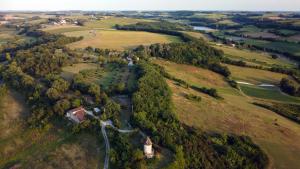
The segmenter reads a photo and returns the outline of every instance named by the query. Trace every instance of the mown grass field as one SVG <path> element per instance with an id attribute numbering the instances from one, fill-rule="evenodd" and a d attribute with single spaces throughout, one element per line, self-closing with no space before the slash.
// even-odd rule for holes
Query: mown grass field
<path id="1" fill-rule="evenodd" d="M 272 65 L 278 65 L 282 66 L 293 67 L 294 65 L 292 62 L 286 59 L 282 58 L 272 59 L 271 55 L 267 53 L 250 51 L 251 50 L 244 50 L 226 46 L 220 46 L 214 45 L 215 48 L 219 49 L 224 51 L 225 55 L 233 59 L 240 60 L 242 60 L 249 63 L 249 64 L 253 64 L 257 65 L 266 66 L 268 67 Z"/>
<path id="2" fill-rule="evenodd" d="M 64 34 L 68 36 L 83 36 L 84 38 L 83 40 L 68 45 L 69 47 L 74 48 L 84 48 L 90 46 L 104 49 L 108 49 L 123 50 L 134 47 L 140 45 L 148 45 L 156 43 L 162 43 L 179 42 L 180 40 L 178 37 L 160 34 L 146 32 L 134 31 L 128 31 L 106 30 L 87 30 L 85 31 L 77 31 L 65 33 Z"/>
<path id="3" fill-rule="evenodd" d="M 212 87 L 217 88 L 224 100 L 218 100 L 204 94 L 195 91 L 191 89 L 187 89 L 177 85 L 174 81 L 167 81 L 173 93 L 174 108 L 180 120 L 188 125 L 200 128 L 205 131 L 209 132 L 214 131 L 232 133 L 250 136 L 269 156 L 271 163 L 269 168 L 286 169 L 297 169 L 299 165 L 300 153 L 300 143 L 295 141 L 300 139 L 300 125 L 285 118 L 273 112 L 256 106 L 251 103 L 255 101 L 258 102 L 259 100 L 245 96 L 235 89 L 229 87 L 223 79 L 211 72 L 197 67 L 182 65 L 182 67 L 191 67 L 188 69 L 181 68 L 181 65 L 160 60 L 159 61 L 155 60 L 154 62 L 165 67 L 168 72 L 175 77 L 183 79 L 192 84 L 196 82 L 198 86 Z M 185 94 L 192 94 L 203 97 L 202 98 L 201 102 L 195 102 L 187 99 Z M 216 79 L 213 81 L 210 79 Z"/>

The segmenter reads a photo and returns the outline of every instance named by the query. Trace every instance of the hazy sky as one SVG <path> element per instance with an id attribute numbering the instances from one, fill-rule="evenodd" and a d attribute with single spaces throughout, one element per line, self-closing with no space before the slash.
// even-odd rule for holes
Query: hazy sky
<path id="1" fill-rule="evenodd" d="M 279 10 L 300 11 L 300 0 L 0 0 L 0 10 L 253 10 Z"/>

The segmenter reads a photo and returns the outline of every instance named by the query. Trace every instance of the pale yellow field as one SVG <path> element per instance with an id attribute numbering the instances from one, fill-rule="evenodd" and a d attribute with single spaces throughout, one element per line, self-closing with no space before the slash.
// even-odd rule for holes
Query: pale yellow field
<path id="1" fill-rule="evenodd" d="M 231 133 L 250 136 L 268 155 L 271 161 L 270 168 L 285 169 L 297 169 L 299 165 L 300 153 L 300 143 L 296 141 L 300 139 L 300 125 L 268 110 L 253 105 L 252 102 L 259 100 L 247 97 L 241 94 L 237 90 L 227 86 L 224 80 L 214 73 L 207 70 L 191 66 L 174 64 L 160 60 L 154 62 L 164 66 L 169 73 L 178 78 L 185 80 L 189 83 L 195 83 L 199 86 L 213 87 L 217 88 L 224 100 L 218 100 L 204 94 L 195 91 L 191 89 L 186 89 L 175 84 L 175 82 L 168 80 L 168 82 L 173 94 L 172 98 L 174 103 L 175 111 L 181 121 L 188 125 L 196 127 L 208 132 L 213 131 Z M 191 93 L 202 97 L 201 102 L 196 102 L 186 99 L 185 95 Z M 215 75 L 215 81 L 213 81 L 213 75 Z M 275 125 L 275 119 L 278 124 L 279 125 Z"/>
<path id="2" fill-rule="evenodd" d="M 92 30 L 88 31 L 80 31 L 68 32 L 64 34 L 67 36 L 83 36 L 84 38 L 83 40 L 68 45 L 69 47 L 74 48 L 84 48 L 90 46 L 98 48 L 107 49 L 123 50 L 126 49 L 134 47 L 140 45 L 148 45 L 156 43 L 164 43 L 177 42 L 181 40 L 178 37 L 159 34 L 145 32 L 133 31 L 126 31 L 106 30 Z"/>
<path id="3" fill-rule="evenodd" d="M 209 40 L 208 36 L 205 35 L 205 34 L 198 32 L 186 31 L 182 31 L 182 32 L 187 34 L 193 37 L 197 38 L 201 38 L 205 40 Z"/>
<path id="4" fill-rule="evenodd" d="M 99 20 L 90 21 L 85 24 L 85 27 L 91 28 L 95 28 L 112 29 L 117 24 L 122 25 L 135 24 L 139 22 L 153 22 L 152 20 L 140 19 L 129 18 L 123 17 L 110 17 L 110 18 Z"/>

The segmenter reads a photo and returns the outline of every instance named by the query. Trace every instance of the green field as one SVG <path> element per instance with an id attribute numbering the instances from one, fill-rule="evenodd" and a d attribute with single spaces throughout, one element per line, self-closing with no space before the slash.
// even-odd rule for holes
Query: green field
<path id="1" fill-rule="evenodd" d="M 280 91 L 277 87 L 273 88 L 267 88 L 251 85 L 238 84 L 243 92 L 247 95 L 253 97 L 264 99 L 279 101 L 283 102 L 296 103 L 300 103 L 300 99 L 299 98 L 290 96 L 281 92 Z"/>
<path id="2" fill-rule="evenodd" d="M 162 66 L 164 66 L 168 73 L 176 77 L 184 80 L 191 84 L 195 84 L 199 86 L 203 86 L 217 88 L 224 100 L 218 100 L 204 94 L 198 92 L 191 89 L 187 89 L 177 85 L 174 81 L 167 81 L 173 93 L 174 108 L 180 120 L 188 125 L 200 128 L 205 131 L 211 132 L 212 131 L 232 133 L 249 136 L 264 150 L 265 150 L 271 160 L 269 168 L 288 169 L 297 169 L 298 167 L 300 155 L 300 144 L 294 141 L 300 139 L 300 125 L 266 109 L 253 105 L 252 102 L 260 102 L 257 99 L 245 96 L 238 91 L 228 86 L 225 81 L 216 74 L 207 70 L 191 66 L 177 64 L 161 60 L 155 60 L 154 62 Z M 202 98 L 201 102 L 195 102 L 187 99 L 185 94 L 193 94 Z M 278 125 L 274 125 L 274 120 L 277 119 Z"/>
<path id="3" fill-rule="evenodd" d="M 65 35 L 70 36 L 83 36 L 84 38 L 83 40 L 68 45 L 69 47 L 74 48 L 84 48 L 90 46 L 104 49 L 108 49 L 123 50 L 141 45 L 148 45 L 156 43 L 161 43 L 180 42 L 180 38 L 178 37 L 160 34 L 146 32 L 134 31 L 127 31 L 107 30 L 88 30 L 84 31 L 76 31 L 64 33 Z"/>

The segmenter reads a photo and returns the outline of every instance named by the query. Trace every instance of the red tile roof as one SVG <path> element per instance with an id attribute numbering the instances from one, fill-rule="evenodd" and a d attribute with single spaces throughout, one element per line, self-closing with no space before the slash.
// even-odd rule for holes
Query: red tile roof
<path id="1" fill-rule="evenodd" d="M 80 123 L 81 122 L 85 120 L 85 117 L 86 111 L 83 107 L 80 107 L 73 109 L 68 112 L 72 113 L 75 117 L 76 116 Z"/>

